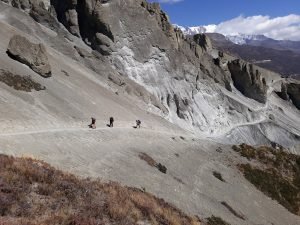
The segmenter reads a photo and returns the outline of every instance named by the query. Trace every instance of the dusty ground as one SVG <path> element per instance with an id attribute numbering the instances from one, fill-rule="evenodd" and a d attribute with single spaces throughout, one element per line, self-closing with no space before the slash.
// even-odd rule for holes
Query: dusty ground
<path id="1" fill-rule="evenodd" d="M 123 184 L 144 189 L 174 204 L 188 213 L 196 214 L 204 218 L 213 214 L 220 217 L 233 224 L 300 224 L 299 218 L 291 213 L 274 201 L 268 198 L 243 178 L 242 174 L 236 169 L 235 164 L 240 161 L 238 155 L 231 150 L 229 146 L 224 146 L 205 140 L 196 139 L 188 135 L 179 135 L 155 132 L 146 129 L 136 130 L 129 128 L 117 128 L 106 128 L 95 130 L 79 129 L 43 131 L 39 132 L 0 135 L 0 145 L 2 153 L 19 156 L 29 156 L 49 162 L 56 167 L 79 175 L 100 178 L 107 180 L 119 181 Z M 167 173 L 163 174 L 154 167 L 149 166 L 145 161 L 141 160 L 139 156 L 141 152 L 147 154 L 167 168 Z M 238 218 L 220 202 L 225 202 L 236 211 L 245 218 L 245 220 Z M 225 182 L 220 181 L 213 174 L 214 171 L 220 172 Z"/>

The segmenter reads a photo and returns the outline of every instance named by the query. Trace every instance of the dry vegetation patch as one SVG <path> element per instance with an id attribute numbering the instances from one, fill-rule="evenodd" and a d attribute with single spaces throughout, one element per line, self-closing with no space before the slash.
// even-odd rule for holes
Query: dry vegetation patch
<path id="1" fill-rule="evenodd" d="M 3 70 L 0 70 L 0 82 L 2 82 L 9 86 L 15 88 L 13 89 L 27 92 L 31 92 L 33 90 L 39 91 L 41 90 L 45 90 L 45 87 L 31 79 L 31 77 L 29 76 L 22 76 L 14 74 L 11 73 L 11 72 Z"/>
<path id="2" fill-rule="evenodd" d="M 68 174 L 57 170 L 43 162 L 31 159 L 16 158 L 0 155 L 0 225 L 59 225 L 85 225 L 108 224 L 137 224 L 143 222 L 147 222 L 151 224 L 160 224 L 171 225 L 188 224 L 195 225 L 200 224 L 198 219 L 187 215 L 163 200 L 155 197 L 136 188 L 123 187 L 116 183 L 101 183 L 103 182 L 87 179 L 79 179 L 73 175 Z"/>
<path id="3" fill-rule="evenodd" d="M 163 164 L 159 163 L 156 162 L 152 157 L 145 153 L 140 153 L 139 156 L 139 158 L 145 161 L 149 165 L 152 167 L 156 167 L 159 171 L 165 174 L 167 173 L 167 168 Z"/>
<path id="4" fill-rule="evenodd" d="M 230 225 L 230 224 L 226 222 L 221 218 L 219 217 L 212 216 L 208 218 L 207 219 L 207 225 Z"/>
<path id="5" fill-rule="evenodd" d="M 257 148 L 244 144 L 237 146 L 233 146 L 233 149 L 242 156 L 247 158 L 251 163 L 239 165 L 240 170 L 242 171 L 246 179 L 256 186 L 261 191 L 273 199 L 278 201 L 283 206 L 291 212 L 297 215 L 300 215 L 300 156 L 292 154 L 281 148 L 276 150 L 274 148 L 263 146 Z"/>

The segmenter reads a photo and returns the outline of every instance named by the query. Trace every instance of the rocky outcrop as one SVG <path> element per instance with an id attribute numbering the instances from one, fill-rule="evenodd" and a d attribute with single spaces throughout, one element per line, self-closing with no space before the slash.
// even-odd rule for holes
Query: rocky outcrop
<path id="1" fill-rule="evenodd" d="M 278 96 L 287 101 L 291 100 L 294 105 L 300 110 L 300 82 L 296 81 L 289 81 L 286 83 L 282 83 L 281 88 L 281 92 L 277 92 Z"/>
<path id="2" fill-rule="evenodd" d="M 34 20 L 48 27 L 53 30 L 58 31 L 60 26 L 56 18 L 56 15 L 50 3 L 50 0 L 1 0 L 4 2 L 11 5 L 16 8 L 21 9 L 28 13 Z"/>
<path id="3" fill-rule="evenodd" d="M 149 13 L 155 17 L 158 24 L 160 26 L 167 36 L 173 39 L 175 39 L 175 34 L 174 29 L 170 22 L 169 23 L 169 19 L 168 15 L 161 10 L 159 3 L 149 3 L 145 1 L 142 1 L 141 4 L 142 7 L 146 8 Z"/>
<path id="4" fill-rule="evenodd" d="M 251 98 L 261 103 L 266 103 L 267 95 L 267 86 L 265 78 L 262 77 L 258 69 L 254 70 L 254 68 L 252 64 L 244 63 L 240 63 L 242 62 L 238 59 L 228 62 L 228 66 L 234 85 L 241 93 L 247 97 Z"/>
<path id="5" fill-rule="evenodd" d="M 211 48 L 211 46 L 209 38 L 204 34 L 197 34 L 193 36 L 193 39 L 202 49 L 207 50 L 209 48 Z"/>
<path id="6" fill-rule="evenodd" d="M 109 55 L 114 51 L 113 42 L 109 37 L 101 33 L 96 33 L 95 36 L 93 44 L 93 48 L 99 52 L 104 55 Z"/>
<path id="7" fill-rule="evenodd" d="M 78 18 L 78 14 L 76 9 L 77 5 L 77 1 L 53 1 L 51 0 L 51 4 L 52 4 L 55 10 L 55 14 L 57 15 L 57 19 L 70 31 L 70 33 L 76 36 L 80 37 L 80 32 Z"/>
<path id="8" fill-rule="evenodd" d="M 104 9 L 102 5 L 107 3 L 108 1 L 87 0 L 77 1 L 68 1 L 52 0 L 51 3 L 55 10 L 57 15 L 57 19 L 75 36 L 80 37 L 90 46 L 94 49 L 105 55 L 110 55 L 113 50 L 113 45 L 114 37 L 111 31 L 107 18 L 103 12 Z"/>
<path id="9" fill-rule="evenodd" d="M 42 44 L 34 44 L 24 37 L 17 35 L 16 35 L 11 38 L 7 51 L 7 54 L 12 58 L 20 62 L 25 64 L 31 68 L 34 71 L 43 77 L 47 78 L 51 76 L 51 67 L 49 63 L 47 54 L 45 46 Z"/>
<path id="10" fill-rule="evenodd" d="M 281 91 L 276 93 L 278 94 L 277 95 L 284 100 L 288 101 L 290 100 L 287 90 L 287 85 L 286 83 L 282 83 L 281 86 Z"/>
<path id="11" fill-rule="evenodd" d="M 300 110 L 300 83 L 288 83 L 287 86 L 287 92 L 294 105 Z"/>

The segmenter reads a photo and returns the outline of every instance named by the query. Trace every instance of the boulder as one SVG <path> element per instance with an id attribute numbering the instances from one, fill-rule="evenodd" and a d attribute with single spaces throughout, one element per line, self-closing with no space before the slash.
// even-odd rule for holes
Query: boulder
<path id="1" fill-rule="evenodd" d="M 25 64 L 30 67 L 33 71 L 46 78 L 51 76 L 51 67 L 49 63 L 47 54 L 45 46 L 42 44 L 35 44 L 31 42 L 27 39 L 26 38 L 19 35 L 16 35 L 11 38 L 7 51 L 7 54 L 12 58 L 20 62 Z"/>

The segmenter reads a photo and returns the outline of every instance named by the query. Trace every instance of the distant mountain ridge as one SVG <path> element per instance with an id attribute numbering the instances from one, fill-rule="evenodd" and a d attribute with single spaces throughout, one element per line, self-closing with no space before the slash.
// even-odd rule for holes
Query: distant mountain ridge
<path id="1" fill-rule="evenodd" d="M 300 61 L 300 41 L 279 40 L 275 40 L 264 35 L 250 35 L 246 34 L 230 35 L 225 35 L 213 32 L 216 29 L 212 26 L 185 27 L 174 25 L 186 35 L 190 36 L 201 33 L 205 33 L 212 41 L 214 47 L 222 51 L 232 54 L 245 60 L 281 74 L 284 77 L 292 77 L 298 79 L 300 78 L 300 66 L 298 62 Z"/>
<path id="2" fill-rule="evenodd" d="M 288 49 L 280 49 L 280 45 L 276 50 L 276 48 L 272 48 L 265 44 L 265 46 L 261 45 L 253 45 L 247 44 L 239 45 L 232 42 L 226 37 L 224 35 L 216 33 L 209 33 L 211 34 L 206 34 L 211 40 L 214 47 L 219 50 L 234 55 L 252 63 L 281 74 L 284 77 L 291 77 L 299 79 L 300 75 L 300 67 L 298 62 L 300 61 L 300 54 L 295 51 L 292 51 Z"/>
<path id="3" fill-rule="evenodd" d="M 214 33 L 216 29 L 216 25 L 199 26 L 186 27 L 175 24 L 173 24 L 173 26 L 179 29 L 186 35 L 193 35 L 203 33 Z"/>
<path id="4" fill-rule="evenodd" d="M 300 53 L 300 41 L 280 40 L 276 40 L 268 37 L 262 34 L 248 34 L 241 33 L 237 34 L 227 35 L 223 34 L 226 38 L 228 40 L 235 44 L 240 45 L 262 46 L 267 48 L 271 48 L 279 50 L 290 50 L 295 52 Z M 186 35 L 193 35 L 201 33 L 217 33 L 216 30 L 216 26 L 214 25 L 202 26 L 186 27 L 180 26 L 175 24 L 174 26 L 178 28 Z"/>
<path id="5" fill-rule="evenodd" d="M 252 41 L 264 41 L 270 39 L 264 35 L 252 35 L 244 34 L 240 33 L 242 34 L 232 35 L 226 35 L 226 38 L 232 42 L 236 44 L 242 45 L 243 44 L 247 44 Z"/>
<path id="6" fill-rule="evenodd" d="M 264 35 L 258 34 L 260 35 L 252 35 L 241 33 L 237 34 L 227 35 L 223 34 L 227 39 L 236 44 L 248 44 L 246 43 L 253 40 L 258 41 L 264 41 L 270 39 Z M 178 28 L 186 35 L 193 35 L 201 33 L 217 33 L 216 30 L 216 25 L 200 26 L 186 27 L 175 24 L 173 25 Z"/>

